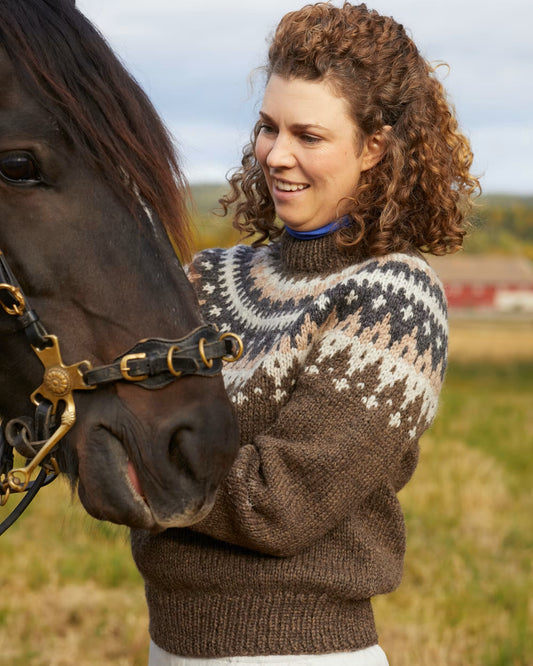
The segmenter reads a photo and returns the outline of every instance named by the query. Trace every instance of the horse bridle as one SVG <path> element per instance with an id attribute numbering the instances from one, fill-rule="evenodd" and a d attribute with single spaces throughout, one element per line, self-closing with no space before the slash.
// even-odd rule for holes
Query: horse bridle
<path id="1" fill-rule="evenodd" d="M 220 334 L 215 326 L 207 324 L 176 340 L 168 340 L 156 338 L 141 340 L 110 364 L 94 367 L 86 360 L 68 366 L 63 363 L 57 337 L 49 334 L 33 309 L 0 250 L 0 305 L 7 314 L 15 319 L 19 329 L 24 330 L 27 340 L 44 367 L 43 382 L 29 397 L 36 407 L 34 420 L 24 417 L 12 419 L 6 424 L 0 421 L 0 506 L 6 505 L 11 493 L 25 492 L 26 496 L 0 526 L 0 535 L 20 516 L 41 487 L 51 482 L 59 473 L 57 462 L 50 454 L 56 445 L 74 425 L 76 416 L 73 392 L 91 390 L 120 381 L 131 382 L 145 389 L 159 389 L 181 377 L 189 375 L 212 376 L 221 372 L 223 361 L 234 362 L 242 355 L 243 347 L 241 339 L 232 332 Z M 26 458 L 26 466 L 14 469 L 13 448 Z M 37 467 L 41 467 L 37 478 L 31 482 L 31 477 Z"/>

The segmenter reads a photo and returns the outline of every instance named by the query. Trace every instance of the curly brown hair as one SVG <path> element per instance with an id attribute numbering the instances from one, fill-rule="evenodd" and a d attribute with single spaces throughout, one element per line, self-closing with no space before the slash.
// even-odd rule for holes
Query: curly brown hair
<path id="1" fill-rule="evenodd" d="M 370 136 L 388 126 L 385 154 L 379 163 L 363 173 L 351 199 L 349 213 L 355 222 L 336 233 L 340 246 L 364 248 L 370 255 L 379 256 L 391 252 L 417 249 L 439 255 L 459 250 L 465 234 L 465 221 L 472 204 L 472 198 L 481 191 L 479 181 L 470 172 L 473 157 L 469 142 L 459 130 L 454 110 L 433 68 L 422 56 L 401 25 L 362 4 L 355 6 L 346 1 L 341 8 L 321 2 L 284 15 L 277 28 L 270 46 L 266 71 L 267 81 L 274 74 L 287 79 L 298 78 L 310 81 L 325 81 L 348 102 L 355 123 L 363 136 Z M 274 207 L 262 170 L 255 157 L 254 150 L 260 127 L 259 122 L 254 129 L 250 143 L 243 150 L 242 166 L 228 178 L 232 190 L 220 201 L 226 215 L 231 205 L 236 204 L 233 225 L 249 236 L 260 234 L 254 245 L 277 238 L 281 234 Z"/>

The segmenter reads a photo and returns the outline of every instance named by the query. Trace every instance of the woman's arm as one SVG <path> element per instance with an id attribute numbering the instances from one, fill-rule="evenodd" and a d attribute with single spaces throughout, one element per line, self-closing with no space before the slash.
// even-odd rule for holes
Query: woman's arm
<path id="1" fill-rule="evenodd" d="M 441 336 L 428 335 L 428 322 L 410 321 L 415 297 L 419 299 L 422 273 L 417 270 L 417 277 L 405 281 L 406 286 L 388 298 L 387 313 L 372 328 L 364 327 L 365 309 L 377 307 L 372 301 L 358 302 L 348 317 L 333 311 L 321 336 L 314 345 L 298 377 L 290 398 L 273 424 L 241 449 L 230 473 L 220 490 L 213 510 L 207 518 L 192 528 L 218 539 L 273 555 L 286 556 L 304 549 L 354 511 L 383 485 L 396 493 L 407 481 L 416 465 L 419 437 L 432 421 L 435 413 L 445 365 L 446 331 L 441 329 Z"/>

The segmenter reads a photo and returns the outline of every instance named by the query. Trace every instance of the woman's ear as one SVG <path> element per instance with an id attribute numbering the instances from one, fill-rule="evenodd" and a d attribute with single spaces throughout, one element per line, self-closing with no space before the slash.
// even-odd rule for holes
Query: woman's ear
<path id="1" fill-rule="evenodd" d="M 388 144 L 387 135 L 391 129 L 391 125 L 386 125 L 377 132 L 367 137 L 364 142 L 361 171 L 364 171 L 369 169 L 376 165 L 383 157 Z"/>

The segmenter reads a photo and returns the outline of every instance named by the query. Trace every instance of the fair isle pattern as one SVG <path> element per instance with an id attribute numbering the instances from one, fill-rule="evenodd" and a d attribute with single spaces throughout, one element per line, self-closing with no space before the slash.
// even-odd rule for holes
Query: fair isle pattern
<path id="1" fill-rule="evenodd" d="M 152 639 L 162 648 L 174 654 L 196 656 L 315 654 L 352 651 L 377 643 L 370 598 L 392 591 L 401 581 L 406 532 L 397 494 L 412 476 L 418 460 L 418 439 L 433 418 L 446 364 L 447 333 L 446 307 L 441 284 L 423 258 L 398 254 L 377 259 L 357 260 L 339 252 L 332 237 L 302 241 L 283 235 L 279 242 L 254 250 L 246 246 L 200 252 L 188 271 L 207 319 L 242 336 L 246 353 L 224 369 L 225 384 L 236 408 L 240 429 L 240 449 L 228 475 L 219 488 L 211 514 L 190 528 L 169 530 L 157 535 L 134 530 L 131 550 L 145 581 Z"/>
<path id="2" fill-rule="evenodd" d="M 197 257 L 190 271 L 206 317 L 217 322 L 221 330 L 233 330 L 242 334 L 246 352 L 239 362 L 227 366 L 224 371 L 226 386 L 233 401 L 239 406 L 250 400 L 251 393 L 281 407 L 288 398 L 299 374 L 319 375 L 322 370 L 332 390 L 346 394 L 348 403 L 355 398 L 367 410 L 386 410 L 382 417 L 390 428 L 404 427 L 409 438 L 417 438 L 430 424 L 435 414 L 446 363 L 447 335 L 446 307 L 442 286 L 433 271 L 422 258 L 399 254 L 364 261 L 328 274 L 291 274 L 282 263 L 278 244 L 255 250 L 244 245 L 227 250 L 207 250 Z M 393 387 L 401 387 L 401 400 L 382 397 Z M 291 241 L 302 244 L 310 241 Z"/>

